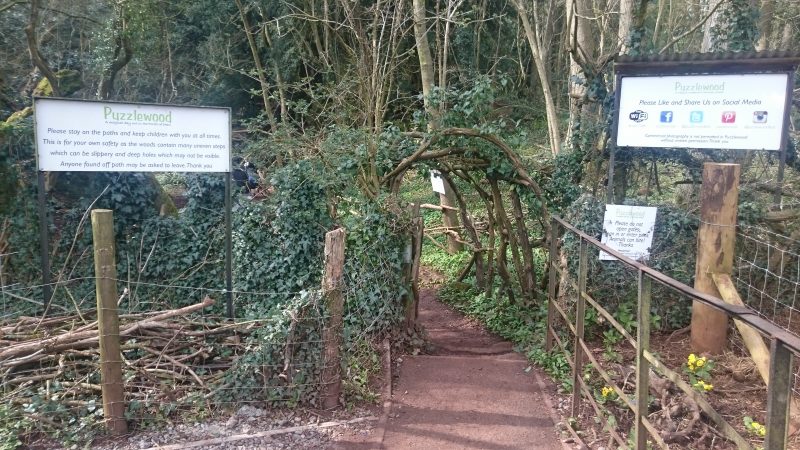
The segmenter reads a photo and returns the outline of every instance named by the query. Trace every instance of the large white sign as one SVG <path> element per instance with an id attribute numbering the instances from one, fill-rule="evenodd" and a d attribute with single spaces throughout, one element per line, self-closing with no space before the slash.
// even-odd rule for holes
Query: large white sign
<path id="1" fill-rule="evenodd" d="M 172 172 L 230 172 L 230 110 L 226 108 L 209 108 L 163 105 L 136 104 L 39 98 L 34 101 L 39 170 L 50 171 Z"/>
<path id="2" fill-rule="evenodd" d="M 657 211 L 657 207 L 646 207 L 622 205 L 606 205 L 601 242 L 611 248 L 635 260 L 645 260 L 649 257 Z M 618 259 L 605 252 L 601 251 L 599 255 L 599 260 L 615 260 Z"/>
<path id="3" fill-rule="evenodd" d="M 619 113 L 616 144 L 621 147 L 664 147 L 759 150 L 780 150 L 787 93 L 787 74 L 704 75 L 682 76 L 624 76 L 621 80 Z"/>

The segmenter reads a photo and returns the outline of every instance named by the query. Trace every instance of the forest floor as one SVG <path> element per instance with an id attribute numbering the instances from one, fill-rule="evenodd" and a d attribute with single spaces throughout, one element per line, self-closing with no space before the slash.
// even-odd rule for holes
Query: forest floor
<path id="1" fill-rule="evenodd" d="M 464 316 L 438 301 L 435 289 L 422 289 L 418 322 L 427 332 L 429 346 L 422 355 L 404 355 L 398 358 L 399 368 L 395 374 L 393 394 L 384 414 L 387 418 L 384 429 L 379 425 L 372 433 L 383 433 L 381 448 L 394 449 L 559 449 L 563 447 L 555 428 L 556 413 L 552 407 L 553 388 L 546 386 L 536 367 L 532 367 L 523 355 L 514 352 L 510 343 L 487 332 L 479 323 Z"/>

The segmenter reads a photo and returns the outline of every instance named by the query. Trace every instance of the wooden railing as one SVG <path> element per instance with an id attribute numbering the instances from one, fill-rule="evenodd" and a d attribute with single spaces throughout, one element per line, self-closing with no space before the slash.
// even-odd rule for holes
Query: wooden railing
<path id="1" fill-rule="evenodd" d="M 643 264 L 633 260 L 610 248 L 555 215 L 551 220 L 548 305 L 547 350 L 558 348 L 565 354 L 571 366 L 573 383 L 572 416 L 576 418 L 585 399 L 600 417 L 605 413 L 593 396 L 591 389 L 582 376 L 586 364 L 590 363 L 634 415 L 634 449 L 647 449 L 648 440 L 662 448 L 669 448 L 656 426 L 647 417 L 650 385 L 649 375 L 651 370 L 669 380 L 698 405 L 708 419 L 714 422 L 715 429 L 740 449 L 752 449 L 750 443 L 712 407 L 704 395 L 694 390 L 679 374 L 668 367 L 650 349 L 651 293 L 653 281 L 693 301 L 702 303 L 725 313 L 742 325 L 758 332 L 769 341 L 769 383 L 767 389 L 767 431 L 764 443 L 765 450 L 786 449 L 792 382 L 793 354 L 800 354 L 800 339 L 744 306 L 729 304 L 717 297 L 705 294 Z M 636 272 L 638 281 L 636 337 L 627 331 L 587 290 L 589 247 L 604 251 L 617 258 L 625 267 Z M 631 397 L 613 382 L 612 378 L 590 350 L 584 337 L 587 308 L 593 308 L 636 349 L 635 380 L 635 394 Z M 567 269 L 561 267 L 559 259 L 559 243 L 565 234 L 571 234 L 579 241 L 577 281 L 570 277 Z M 566 311 L 559 301 L 559 279 L 573 288 L 574 311 Z M 554 326 L 559 318 L 566 323 L 572 342 L 572 353 Z M 611 438 L 622 448 L 628 448 L 630 442 L 611 428 Z"/>

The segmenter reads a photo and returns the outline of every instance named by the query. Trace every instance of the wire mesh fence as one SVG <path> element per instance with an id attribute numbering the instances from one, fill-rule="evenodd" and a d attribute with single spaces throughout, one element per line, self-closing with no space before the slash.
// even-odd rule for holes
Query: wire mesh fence
<path id="1" fill-rule="evenodd" d="M 268 318 L 233 321 L 203 313 L 203 307 L 210 305 L 212 300 L 182 308 L 157 312 L 120 314 L 121 363 L 124 375 L 125 414 L 133 429 L 171 417 L 184 410 L 230 410 L 246 404 L 267 405 L 289 403 L 315 403 L 321 389 L 320 375 L 325 367 L 322 357 L 325 342 L 322 337 L 329 321 L 322 299 L 321 291 L 295 293 L 287 302 L 286 295 L 274 296 L 268 293 L 248 293 L 273 300 L 282 306 L 281 311 Z M 103 388 L 100 374 L 96 309 L 43 318 L 23 317 L 0 328 L 0 386 L 4 402 L 24 408 L 26 419 L 42 419 L 38 425 L 53 431 L 76 422 L 85 423 L 87 431 L 104 419 L 100 394 Z"/>
<path id="2" fill-rule="evenodd" d="M 744 302 L 764 317 L 780 325 L 789 332 L 800 336 L 800 305 L 798 297 L 800 293 L 800 241 L 759 227 L 749 226 L 740 226 L 737 230 L 737 248 L 734 275 L 738 291 Z"/>
<path id="3" fill-rule="evenodd" d="M 787 236 L 762 227 L 750 226 L 740 226 L 737 230 L 737 248 L 733 276 L 739 294 L 744 304 L 766 319 L 774 323 L 795 336 L 800 336 L 800 249 L 800 241 L 791 236 Z M 796 367 L 792 376 L 793 396 L 800 399 L 800 367 Z M 737 353 L 746 355 L 738 332 L 734 332 L 733 347 Z"/>
<path id="4" fill-rule="evenodd" d="M 331 382 L 324 373 L 340 373 L 346 396 L 370 399 L 369 375 L 380 370 L 374 337 L 398 325 L 403 319 L 403 296 L 408 294 L 408 280 L 388 274 L 401 274 L 397 255 L 385 253 L 385 246 L 374 250 L 372 257 L 348 261 L 344 278 L 339 285 L 345 301 L 345 324 L 331 328 L 331 317 L 322 288 L 277 292 L 238 289 L 232 292 L 236 317 L 232 320 L 222 314 L 223 309 L 213 307 L 225 302 L 227 290 L 215 287 L 143 280 L 128 276 L 116 278 L 120 327 L 121 361 L 123 377 L 125 419 L 133 430 L 161 423 L 186 414 L 197 416 L 236 410 L 246 405 L 258 407 L 306 405 L 321 406 L 323 394 Z M 52 282 L 54 294 L 46 316 L 41 286 L 4 282 L 1 287 L 2 315 L 0 322 L 0 406 L 20 422 L 20 429 L 85 442 L 105 424 L 100 360 L 97 306 L 94 289 L 95 276 L 81 276 Z M 334 334 L 343 341 L 341 358 L 333 361 L 325 355 Z"/>

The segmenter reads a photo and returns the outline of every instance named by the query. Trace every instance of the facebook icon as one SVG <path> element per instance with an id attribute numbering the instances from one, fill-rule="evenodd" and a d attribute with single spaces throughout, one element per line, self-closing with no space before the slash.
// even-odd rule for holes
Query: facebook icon
<path id="1" fill-rule="evenodd" d="M 673 112 L 671 111 L 661 111 L 660 114 L 660 122 L 665 123 L 671 123 L 673 119 Z"/>

